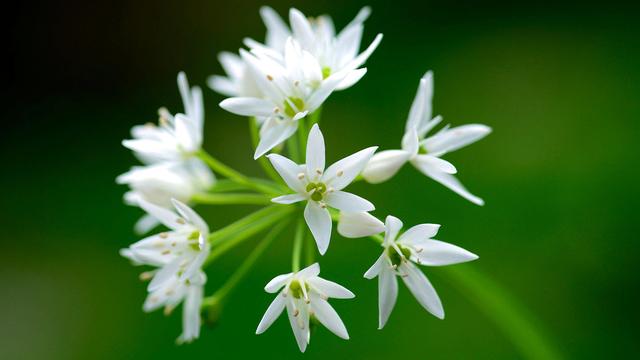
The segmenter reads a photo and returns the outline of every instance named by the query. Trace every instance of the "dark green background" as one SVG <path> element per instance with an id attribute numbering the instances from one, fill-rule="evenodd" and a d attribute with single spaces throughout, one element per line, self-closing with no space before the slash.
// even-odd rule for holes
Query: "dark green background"
<path id="1" fill-rule="evenodd" d="M 623 358 L 638 354 L 639 288 L 637 279 L 638 227 L 638 136 L 640 113 L 640 33 L 638 9 L 610 2 L 584 3 L 437 2 L 371 2 L 373 13 L 366 25 L 365 42 L 381 31 L 385 40 L 367 63 L 369 74 L 352 89 L 332 95 L 324 108 L 322 123 L 330 162 L 369 145 L 397 148 L 419 77 L 430 68 L 436 72 L 435 110 L 453 124 L 486 123 L 495 129 L 487 139 L 448 156 L 471 191 L 485 198 L 487 206 L 478 208 L 407 167 L 394 180 L 379 186 L 356 184 L 351 189 L 375 202 L 379 218 L 391 212 L 410 225 L 426 221 L 444 224 L 438 238 L 458 244 L 480 255 L 480 260 L 469 265 L 506 289 L 523 306 L 556 351 L 566 358 Z M 146 287 L 136 279 L 139 270 L 118 255 L 118 250 L 136 240 L 131 228 L 141 211 L 122 205 L 123 188 L 113 180 L 136 161 L 120 144 L 132 125 L 156 120 L 156 109 L 164 104 L 174 111 L 182 110 L 174 80 L 177 72 L 184 69 L 193 83 L 203 85 L 207 75 L 221 72 L 214 55 L 223 50 L 238 50 L 245 35 L 262 40 L 264 30 L 257 13 L 262 2 L 183 2 L 163 5 L 153 1 L 69 2 L 22 5 L 7 11 L 5 58 L 10 64 L 3 88 L 4 120 L 0 133 L 2 249 L 0 253 L 0 359 L 233 358 L 301 358 L 286 320 L 280 319 L 265 335 L 255 336 L 254 329 L 272 297 L 261 288 L 274 275 L 289 271 L 291 236 L 281 236 L 230 300 L 217 327 L 203 330 L 201 339 L 192 345 L 177 347 L 173 341 L 180 334 L 179 313 L 169 318 L 141 312 Z M 513 359 L 525 356 L 481 309 L 447 277 L 445 268 L 426 269 L 442 298 L 448 318 L 442 322 L 424 312 L 404 288 L 386 329 L 377 331 L 376 283 L 361 278 L 380 250 L 365 239 L 347 240 L 335 236 L 322 262 L 323 276 L 346 285 L 358 295 L 355 301 L 334 300 L 353 338 L 346 343 L 322 329 L 314 333 L 305 358 L 430 359 L 459 358 Z M 222 97 L 207 89 L 205 95 L 207 119 L 205 148 L 230 165 L 250 174 L 260 174 L 252 159 L 246 121 L 216 107 Z M 331 13 L 340 28 L 352 18 L 364 2 L 303 1 L 295 4 L 307 14 Z M 255 239 L 210 267 L 207 293 L 213 291 L 249 251 Z M 214 230 L 251 210 L 243 207 L 200 208 Z M 271 3 L 282 15 L 291 4 L 278 1 Z"/>

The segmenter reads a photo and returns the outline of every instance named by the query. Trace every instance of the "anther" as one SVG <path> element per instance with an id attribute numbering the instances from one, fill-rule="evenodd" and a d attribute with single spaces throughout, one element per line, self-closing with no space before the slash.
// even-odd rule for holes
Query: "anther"
<path id="1" fill-rule="evenodd" d="M 162 255 L 168 255 L 172 252 L 170 250 L 166 250 L 162 252 Z"/>
<path id="2" fill-rule="evenodd" d="M 186 224 L 186 221 L 182 218 L 178 218 L 177 220 L 176 218 L 176 222 L 180 224 L 184 224 L 182 225 Z"/>
<path id="3" fill-rule="evenodd" d="M 269 81 L 273 81 L 273 77 L 270 75 L 268 75 L 266 76 Z"/>
<path id="4" fill-rule="evenodd" d="M 298 86 L 300 82 L 296 80 L 294 83 L 294 86 Z"/>
<path id="5" fill-rule="evenodd" d="M 280 112 L 280 108 L 279 107 L 275 107 L 273 111 L 276 115 L 277 114 Z"/>
<path id="6" fill-rule="evenodd" d="M 169 306 L 165 306 L 164 310 L 163 312 L 165 316 L 169 316 L 173 310 L 173 307 Z"/>
<path id="7" fill-rule="evenodd" d="M 343 170 L 339 170 L 337 173 L 338 178 L 339 177 L 343 176 L 344 173 Z"/>
<path id="8" fill-rule="evenodd" d="M 297 178 L 300 180 L 304 179 L 305 175 L 305 174 L 301 172 L 301 174 L 300 172 L 297 176 Z"/>
<path id="9" fill-rule="evenodd" d="M 320 202 L 319 204 L 322 209 L 326 209 L 327 207 L 327 206 L 324 202 Z"/>
<path id="10" fill-rule="evenodd" d="M 161 233 L 160 232 L 159 237 L 165 239 L 168 237 L 168 234 L 165 232 Z"/>
<path id="11" fill-rule="evenodd" d="M 316 170 L 315 168 L 315 172 L 319 175 L 322 175 L 322 170 L 318 168 Z"/>
<path id="12" fill-rule="evenodd" d="M 297 308 L 294 312 L 293 316 L 296 317 L 299 315 L 299 311 Z"/>
<path id="13" fill-rule="evenodd" d="M 423 248 L 416 248 L 416 253 L 421 253 L 423 250 Z"/>
<path id="14" fill-rule="evenodd" d="M 146 271 L 148 272 L 143 272 L 139 275 L 139 279 L 142 281 L 147 281 L 151 279 L 154 276 L 155 272 L 156 271 Z"/>

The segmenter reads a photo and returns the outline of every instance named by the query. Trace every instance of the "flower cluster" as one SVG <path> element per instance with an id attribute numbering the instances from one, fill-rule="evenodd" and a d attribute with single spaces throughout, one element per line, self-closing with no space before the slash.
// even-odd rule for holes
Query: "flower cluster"
<path id="1" fill-rule="evenodd" d="M 135 230 L 142 235 L 160 224 L 170 229 L 145 238 L 122 250 L 121 254 L 135 264 L 154 268 L 141 274 L 141 278 L 150 281 L 143 309 L 148 312 L 163 307 L 167 315 L 182 302 L 183 330 L 178 342 L 189 342 L 199 337 L 202 313 L 207 313 L 209 321 L 215 321 L 222 304 L 273 240 L 280 237 L 293 221 L 292 271 L 275 277 L 264 287 L 267 292 L 277 294 L 258 324 L 256 334 L 264 333 L 285 309 L 299 349 L 304 352 L 310 340 L 310 324 L 317 322 L 341 338 L 349 339 L 346 326 L 329 302 L 328 298 L 349 299 L 356 296 L 343 286 L 320 277 L 320 265 L 315 261 L 316 251 L 323 256 L 328 250 L 335 221 L 339 235 L 350 238 L 370 238 L 383 247 L 382 254 L 364 274 L 367 279 L 378 278 L 379 328 L 384 327 L 396 302 L 399 276 L 421 306 L 436 317 L 444 318 L 443 306 L 435 289 L 417 265 L 440 266 L 476 260 L 478 256 L 457 246 L 433 239 L 441 225 L 427 223 L 414 226 L 401 233 L 402 220 L 388 214 L 384 223 L 370 213 L 376 209 L 373 202 L 344 190 L 353 182 L 363 180 L 372 184 L 390 180 L 406 163 L 475 204 L 482 205 L 483 200 L 469 192 L 455 177 L 456 167 L 441 157 L 480 139 L 490 133 L 490 127 L 478 124 L 451 127 L 447 125 L 430 135 L 443 119 L 432 114 L 433 76 L 430 71 L 421 79 L 417 94 L 410 109 L 400 149 L 379 151 L 377 146 L 368 147 L 327 166 L 324 137 L 319 125 L 321 107 L 333 92 L 353 87 L 366 73 L 364 64 L 380 44 L 383 35 L 379 34 L 361 51 L 364 23 L 371 13 L 368 7 L 363 8 L 345 28 L 337 33 L 330 16 L 308 18 L 295 8 L 289 11 L 289 25 L 271 8 L 265 7 L 259 11 L 267 29 L 264 43 L 247 38 L 238 54 L 224 52 L 218 57 L 227 76 L 211 76 L 207 82 L 213 90 L 227 97 L 219 105 L 231 113 L 250 118 L 250 129 L 255 151 L 253 157 L 264 169 L 269 179 L 250 178 L 222 163 L 202 149 L 204 118 L 202 93 L 198 87 L 190 88 L 183 72 L 177 76 L 185 112 L 174 115 L 162 107 L 158 124 L 134 126 L 131 139 L 122 142 L 143 163 L 118 177 L 116 182 L 130 186 L 124 200 L 148 213 L 136 223 Z M 229 250 L 264 231 L 268 232 L 222 286 L 210 296 L 203 296 L 207 278 L 204 269 Z M 262 209 L 211 232 L 206 222 L 187 205 L 263 205 Z M 303 248 L 306 252 L 306 267 L 301 270 Z"/>

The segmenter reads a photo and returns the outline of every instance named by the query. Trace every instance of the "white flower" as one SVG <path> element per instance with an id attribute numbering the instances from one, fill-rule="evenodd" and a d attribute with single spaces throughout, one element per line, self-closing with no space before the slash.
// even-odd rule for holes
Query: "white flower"
<path id="1" fill-rule="evenodd" d="M 343 90 L 353 85 L 365 75 L 367 68 L 360 68 L 375 50 L 382 39 L 382 34 L 378 34 L 366 50 L 358 54 L 364 28 L 363 22 L 369 17 L 371 11 L 369 7 L 362 8 L 355 18 L 337 35 L 332 19 L 326 15 L 321 15 L 314 19 L 309 19 L 301 12 L 294 8 L 290 9 L 289 18 L 292 31 L 273 9 L 269 7 L 262 7 L 260 11 L 261 16 L 267 28 L 265 46 L 251 39 L 245 39 L 245 44 L 255 52 L 264 54 L 280 62 L 285 62 L 286 56 L 282 55 L 285 50 L 286 39 L 291 36 L 308 52 L 316 59 L 321 67 L 323 78 L 338 72 L 348 71 L 348 74 L 335 90 Z"/>
<path id="2" fill-rule="evenodd" d="M 249 71 L 247 66 L 240 56 L 229 52 L 223 52 L 219 54 L 218 59 L 226 73 L 227 77 L 215 75 L 209 77 L 207 81 L 210 88 L 223 95 L 233 97 L 260 97 L 260 92 L 253 76 Z"/>
<path id="3" fill-rule="evenodd" d="M 120 250 L 122 255 L 138 265 L 147 265 L 158 267 L 158 269 L 144 274 L 148 277 L 153 276 L 148 286 L 149 295 L 144 303 L 143 310 L 149 312 L 164 306 L 166 314 L 170 313 L 179 303 L 183 301 L 183 333 L 178 340 L 183 343 L 191 341 L 199 336 L 200 320 L 200 309 L 206 277 L 201 268 L 209 253 L 210 249 L 207 239 L 209 228 L 202 218 L 189 207 L 177 200 L 172 200 L 177 213 L 142 200 L 138 203 L 147 213 L 172 230 L 151 236 L 137 242 L 126 249 Z"/>
<path id="4" fill-rule="evenodd" d="M 320 253 L 324 255 L 329 245 L 332 226 L 332 220 L 327 206 L 340 210 L 352 212 L 374 210 L 374 205 L 367 200 L 356 195 L 341 190 L 351 183 L 362 170 L 378 147 L 369 147 L 336 162 L 325 170 L 325 146 L 323 136 L 317 124 L 315 124 L 309 133 L 306 154 L 306 164 L 299 165 L 287 158 L 278 154 L 271 154 L 267 156 L 274 167 L 289 187 L 297 193 L 282 196 L 272 199 L 273 203 L 290 204 L 306 200 L 307 202 L 304 212 L 304 218 L 315 239 Z"/>
<path id="5" fill-rule="evenodd" d="M 448 125 L 432 136 L 426 137 L 427 133 L 440 123 L 443 117 L 438 116 L 432 117 L 433 75 L 429 70 L 422 79 L 408 117 L 405 134 L 402 140 L 402 149 L 382 151 L 374 155 L 362 174 L 365 180 L 371 183 L 379 183 L 387 180 L 394 176 L 405 163 L 409 162 L 425 175 L 440 183 L 475 204 L 484 205 L 484 200 L 472 194 L 453 176 L 457 171 L 453 165 L 440 157 L 444 155 L 481 139 L 491 132 L 491 128 L 481 124 L 472 124 L 451 128 Z"/>
<path id="6" fill-rule="evenodd" d="M 420 224 L 409 229 L 398 237 L 403 224 L 397 217 L 387 216 L 385 225 L 369 213 L 342 213 L 337 232 L 346 237 L 359 237 L 372 235 L 385 231 L 385 236 L 382 245 L 384 249 L 382 254 L 369 270 L 363 276 L 368 279 L 374 279 L 377 275 L 379 282 L 379 328 L 384 327 L 395 304 L 398 291 L 396 276 L 400 276 L 406 285 L 417 300 L 426 310 L 440 319 L 444 319 L 444 311 L 440 300 L 435 290 L 425 275 L 414 265 L 439 266 L 461 263 L 476 260 L 478 256 L 459 247 L 441 241 L 430 239 L 436 235 L 440 225 L 434 224 Z"/>
<path id="7" fill-rule="evenodd" d="M 185 109 L 185 114 L 172 115 L 164 108 L 159 110 L 160 119 L 159 125 L 149 124 L 133 127 L 132 132 L 133 140 L 123 140 L 123 145 L 132 150 L 143 163 L 149 164 L 170 161 L 180 161 L 191 156 L 201 148 L 203 138 L 204 112 L 201 89 L 197 87 L 189 88 L 185 74 L 181 72 L 178 76 L 178 84 Z"/>
<path id="8" fill-rule="evenodd" d="M 168 209 L 172 207 L 171 199 L 176 199 L 187 204 L 194 194 L 207 191 L 214 183 L 215 179 L 210 169 L 198 159 L 193 158 L 183 162 L 168 162 L 142 166 L 135 166 L 129 171 L 119 176 L 115 181 L 119 184 L 126 184 L 131 188 L 125 195 L 125 202 L 136 207 L 140 199 Z M 146 233 L 159 224 L 153 216 L 145 215 L 135 225 L 135 231 L 140 234 Z"/>
<path id="9" fill-rule="evenodd" d="M 263 54 L 252 54 L 244 50 L 240 51 L 242 58 L 252 73 L 262 96 L 256 96 L 234 97 L 223 100 L 219 105 L 224 109 L 235 114 L 243 116 L 253 116 L 264 120 L 260 132 L 260 140 L 254 155 L 256 159 L 263 155 L 295 133 L 298 127 L 298 121 L 319 108 L 322 104 L 348 74 L 347 72 L 337 72 L 325 78 L 322 74 L 322 68 L 315 58 L 308 52 L 302 49 L 295 39 L 289 37 L 286 43 L 284 53 L 284 63 L 278 62 Z"/>
<path id="10" fill-rule="evenodd" d="M 349 299 L 355 297 L 352 292 L 338 284 L 318 277 L 320 270 L 320 266 L 316 263 L 295 273 L 290 273 L 277 276 L 265 286 L 265 291 L 272 293 L 280 291 L 266 311 L 257 328 L 256 334 L 260 334 L 267 330 L 286 307 L 289 320 L 300 351 L 304 352 L 310 340 L 309 322 L 312 316 L 316 319 L 334 334 L 344 339 L 349 339 L 347 329 L 339 316 L 327 301 L 328 298 Z"/>

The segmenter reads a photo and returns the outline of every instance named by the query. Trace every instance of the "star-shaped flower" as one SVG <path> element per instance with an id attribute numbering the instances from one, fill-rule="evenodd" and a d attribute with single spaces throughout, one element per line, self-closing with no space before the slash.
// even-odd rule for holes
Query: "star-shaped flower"
<path id="1" fill-rule="evenodd" d="M 188 342 L 198 337 L 200 325 L 200 305 L 202 301 L 203 287 L 206 281 L 206 277 L 201 268 L 209 253 L 210 249 L 207 239 L 209 228 L 202 218 L 189 207 L 177 200 L 172 201 L 177 212 L 171 211 L 140 199 L 139 204 L 147 213 L 172 230 L 145 238 L 127 248 L 121 250 L 121 255 L 131 260 L 134 264 L 154 266 L 159 269 L 144 273 L 145 278 L 151 278 L 148 288 L 149 295 L 146 300 L 143 308 L 147 313 L 164 306 L 166 314 L 170 313 L 179 303 L 183 301 L 183 333 L 178 340 L 182 342 Z"/>
<path id="2" fill-rule="evenodd" d="M 257 328 L 256 334 L 260 334 L 267 330 L 286 308 L 289 320 L 298 345 L 301 351 L 305 351 L 310 339 L 310 332 L 309 328 L 310 318 L 314 318 L 336 335 L 344 339 L 349 339 L 347 329 L 337 313 L 328 302 L 328 298 L 348 299 L 356 297 L 352 292 L 338 284 L 319 277 L 320 266 L 316 263 L 295 273 L 290 273 L 277 276 L 265 286 L 265 291 L 278 294 L 266 311 Z"/>
<path id="3" fill-rule="evenodd" d="M 325 78 L 322 74 L 322 68 L 314 57 L 308 52 L 302 49 L 296 40 L 288 37 L 284 51 L 284 62 L 281 63 L 264 54 L 253 54 L 243 50 L 240 51 L 242 58 L 252 73 L 261 95 L 257 96 L 234 97 L 223 100 L 219 105 L 224 109 L 235 114 L 243 116 L 252 116 L 262 120 L 262 126 L 260 130 L 260 139 L 253 158 L 258 158 L 294 134 L 298 127 L 298 121 L 318 109 L 348 74 L 347 72 L 337 72 Z"/>
<path id="4" fill-rule="evenodd" d="M 309 133 L 306 152 L 306 164 L 299 165 L 287 158 L 278 154 L 271 154 L 267 156 L 274 167 L 289 187 L 297 193 L 282 196 L 272 199 L 273 203 L 290 204 L 302 201 L 307 201 L 304 213 L 305 220 L 315 239 L 320 253 L 324 255 L 329 245 L 332 226 L 331 216 L 327 207 L 331 207 L 342 211 L 356 212 L 361 211 L 372 211 L 375 207 L 371 202 L 354 194 L 341 191 L 353 181 L 362 170 L 378 147 L 369 147 L 336 162 L 325 170 L 325 146 L 323 136 L 317 124 L 315 124 Z"/>
<path id="5" fill-rule="evenodd" d="M 481 139 L 491 132 L 491 128 L 481 124 L 472 124 L 451 128 L 448 125 L 432 136 L 426 137 L 427 133 L 442 121 L 442 117 L 438 116 L 432 119 L 433 74 L 429 70 L 421 80 L 418 90 L 410 111 L 406 126 L 405 134 L 402 140 L 402 149 L 382 151 L 374 155 L 362 174 L 365 180 L 371 183 L 379 183 L 387 180 L 394 176 L 405 163 L 409 162 L 425 175 L 440 183 L 475 204 L 484 205 L 484 200 L 470 193 L 457 179 L 453 174 L 457 173 L 457 169 L 449 162 L 440 158 L 444 155 Z"/>
<path id="6" fill-rule="evenodd" d="M 363 276 L 368 279 L 378 277 L 379 285 L 379 328 L 384 327 L 395 304 L 398 291 L 397 276 L 401 277 L 405 284 L 420 304 L 429 312 L 440 319 L 444 319 L 444 312 L 440 299 L 432 285 L 424 274 L 415 264 L 430 266 L 439 266 L 455 264 L 475 260 L 478 256 L 459 247 L 431 238 L 436 235 L 440 225 L 434 224 L 422 224 L 414 226 L 398 236 L 403 224 L 397 217 L 387 216 L 385 224 L 368 213 L 359 213 L 342 213 L 337 232 L 346 237 L 363 237 L 385 232 L 384 240 L 382 244 L 383 252 L 379 258 Z"/>

